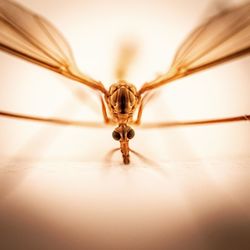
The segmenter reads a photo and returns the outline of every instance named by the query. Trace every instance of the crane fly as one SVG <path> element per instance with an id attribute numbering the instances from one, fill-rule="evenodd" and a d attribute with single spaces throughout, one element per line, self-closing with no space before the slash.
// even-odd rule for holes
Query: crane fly
<path id="1" fill-rule="evenodd" d="M 0 116 L 55 124 L 80 126 L 101 127 L 108 125 L 116 126 L 111 136 L 120 143 L 120 149 L 123 159 L 124 164 L 130 164 L 130 157 L 129 153 L 134 151 L 129 148 L 129 141 L 136 135 L 132 126 L 138 126 L 146 128 L 174 127 L 179 126 L 210 124 L 230 122 L 245 121 L 250 119 L 250 115 L 245 115 L 225 118 L 206 120 L 170 122 L 152 123 L 145 123 L 141 122 L 142 115 L 144 107 L 152 97 L 153 90 L 176 80 L 198 72 L 249 54 L 250 50 L 250 2 L 238 6 L 234 6 L 223 10 L 208 19 L 196 28 L 186 39 L 178 49 L 170 67 L 168 71 L 162 75 L 151 81 L 143 84 L 138 91 L 135 86 L 124 79 L 127 62 L 125 58 L 117 71 L 117 75 L 118 81 L 106 89 L 103 84 L 80 72 L 76 64 L 69 45 L 57 29 L 45 19 L 39 15 L 12 1 L 8 0 L 0 0 L 0 46 L 1 50 L 8 53 L 53 71 L 82 84 L 96 91 L 100 98 L 100 105 L 101 105 L 104 123 L 100 124 L 92 122 L 77 121 L 52 118 L 45 118 L 8 112 L 0 111 Z M 127 54 L 131 53 L 127 50 Z"/>

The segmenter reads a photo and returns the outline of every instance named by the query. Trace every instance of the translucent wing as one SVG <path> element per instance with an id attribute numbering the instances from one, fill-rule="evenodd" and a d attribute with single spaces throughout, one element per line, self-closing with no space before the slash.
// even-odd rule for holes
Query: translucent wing
<path id="1" fill-rule="evenodd" d="M 77 68 L 71 50 L 69 46 L 61 34 L 47 20 L 14 2 L 7 0 L 0 0 L 0 49 L 4 51 L 54 71 L 88 86 L 106 93 L 104 86 L 100 83 L 81 73 Z"/>
<path id="2" fill-rule="evenodd" d="M 156 88 L 180 78 L 225 62 L 250 53 L 250 1 L 240 6 L 227 9 L 212 17 L 193 31 L 187 38 L 178 50 L 168 72 L 149 83 L 145 83 L 139 92 L 142 94 L 146 91 Z"/>

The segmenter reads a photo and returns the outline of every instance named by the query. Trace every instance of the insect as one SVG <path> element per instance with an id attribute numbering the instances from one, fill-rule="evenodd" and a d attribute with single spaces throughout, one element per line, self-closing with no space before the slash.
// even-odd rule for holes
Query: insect
<path id="1" fill-rule="evenodd" d="M 51 118 L 45 118 L 0 111 L 1 116 L 51 123 L 55 124 L 98 127 L 107 124 L 116 126 L 112 134 L 113 138 L 119 142 L 124 164 L 130 164 L 130 154 L 129 141 L 136 135 L 133 126 L 138 126 L 150 128 L 209 124 L 230 122 L 245 121 L 250 119 L 250 115 L 246 115 L 219 119 L 191 121 L 169 122 L 144 124 L 141 120 L 144 107 L 153 95 L 153 90 L 181 78 L 249 54 L 250 50 L 250 4 L 249 2 L 239 6 L 235 6 L 224 10 L 208 19 L 194 30 L 186 39 L 179 48 L 168 71 L 164 74 L 151 81 L 144 84 L 138 91 L 133 84 L 127 82 L 123 79 L 124 75 L 121 69 L 118 81 L 110 86 L 108 91 L 101 82 L 95 80 L 80 72 L 74 60 L 70 47 L 66 41 L 56 28 L 45 19 L 22 6 L 14 2 L 7 0 L 0 0 L 0 46 L 1 50 L 8 53 L 53 71 L 82 84 L 96 91 L 100 96 L 100 101 L 104 122 L 103 124 L 91 123 Z"/>

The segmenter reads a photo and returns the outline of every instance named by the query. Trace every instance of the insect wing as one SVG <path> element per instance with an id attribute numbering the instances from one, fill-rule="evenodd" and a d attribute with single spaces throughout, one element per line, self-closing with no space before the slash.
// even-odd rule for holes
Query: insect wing
<path id="1" fill-rule="evenodd" d="M 178 50 L 173 61 L 169 71 L 151 82 L 144 84 L 140 91 L 142 93 L 148 90 L 156 88 L 180 78 L 211 67 L 216 65 L 250 53 L 250 4 L 249 2 L 245 4 L 234 8 L 226 9 L 209 19 L 193 31 L 184 42 Z"/>
<path id="2" fill-rule="evenodd" d="M 78 81 L 92 88 L 105 92 L 105 90 L 102 84 L 83 74 L 79 71 L 76 65 L 70 48 L 66 41 L 56 28 L 55 28 L 46 20 L 42 17 L 21 6 L 20 5 L 8 0 L 0 0 L 0 49 L 4 51 L 54 71 L 74 80 Z"/>

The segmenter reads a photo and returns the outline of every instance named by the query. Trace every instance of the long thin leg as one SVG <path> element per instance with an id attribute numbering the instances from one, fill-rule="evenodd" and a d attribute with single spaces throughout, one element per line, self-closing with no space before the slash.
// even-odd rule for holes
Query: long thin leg
<path id="1" fill-rule="evenodd" d="M 111 122 L 111 121 L 108 116 L 107 113 L 106 107 L 102 96 L 100 95 L 101 104 L 103 116 L 105 124 L 110 124 Z"/>
<path id="2" fill-rule="evenodd" d="M 233 122 L 246 121 L 250 122 L 250 115 L 243 115 L 245 116 L 240 116 L 225 118 L 215 119 L 207 120 L 203 120 L 185 121 L 180 121 L 168 122 L 150 123 L 145 123 L 140 125 L 140 128 L 146 129 L 161 128 L 166 128 L 184 126 L 205 125 Z"/>
<path id="3" fill-rule="evenodd" d="M 20 114 L 8 112 L 0 111 L 0 116 L 2 116 L 8 118 L 32 121 L 44 123 L 49 123 L 55 125 L 73 126 L 84 127 L 101 128 L 105 127 L 105 124 L 101 123 L 84 121 L 80 121 L 68 120 L 57 118 L 46 118 L 34 116 Z"/>
<path id="4" fill-rule="evenodd" d="M 150 101 L 156 96 L 156 92 L 150 93 L 152 92 L 149 92 L 145 94 L 142 99 L 138 109 L 138 112 L 136 120 L 134 122 L 135 125 L 140 125 L 141 123 L 142 113 L 144 108 L 146 104 Z"/>

